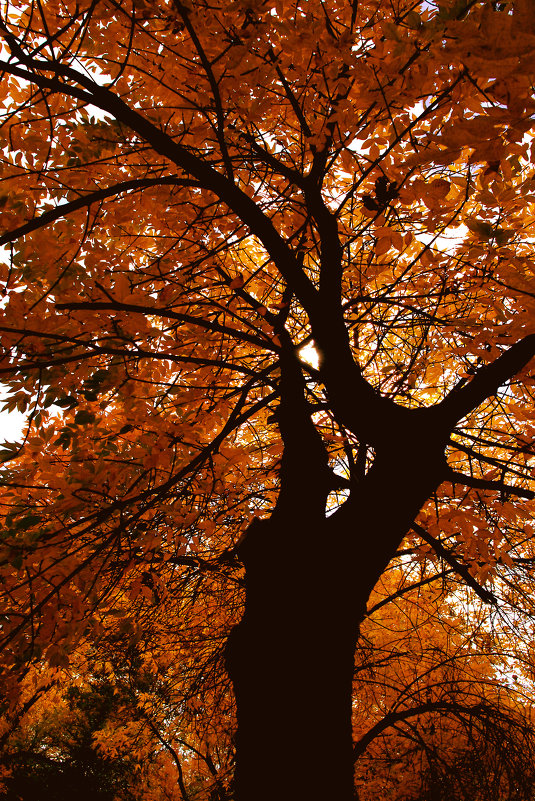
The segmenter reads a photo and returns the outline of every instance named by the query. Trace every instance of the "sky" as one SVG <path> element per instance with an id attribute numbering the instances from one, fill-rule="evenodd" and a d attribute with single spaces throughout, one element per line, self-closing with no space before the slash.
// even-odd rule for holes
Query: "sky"
<path id="1" fill-rule="evenodd" d="M 16 411 L 9 413 L 1 410 L 2 403 L 5 399 L 5 394 L 0 392 L 0 443 L 7 441 L 11 442 L 20 440 L 27 417 L 26 415 Z"/>

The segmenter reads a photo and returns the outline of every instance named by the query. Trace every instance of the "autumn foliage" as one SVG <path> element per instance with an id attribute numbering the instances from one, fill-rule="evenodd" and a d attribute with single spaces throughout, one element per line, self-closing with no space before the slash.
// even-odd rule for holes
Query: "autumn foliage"
<path id="1" fill-rule="evenodd" d="M 0 561 L 3 778 L 8 798 L 31 798 L 35 783 L 80 794 L 79 775 L 91 776 L 92 798 L 156 801 L 326 801 L 383 801 L 533 798 L 533 524 L 535 299 L 535 216 L 534 129 L 535 15 L 529 0 L 416 2 L 135 0 L 1 0 L 1 281 L 0 379 L 6 388 L 5 408 L 28 415 L 22 440 L 3 444 Z"/>

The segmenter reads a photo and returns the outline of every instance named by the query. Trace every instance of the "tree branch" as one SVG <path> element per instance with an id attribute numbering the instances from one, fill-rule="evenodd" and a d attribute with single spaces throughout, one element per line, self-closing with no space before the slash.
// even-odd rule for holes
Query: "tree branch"
<path id="1" fill-rule="evenodd" d="M 485 400 L 495 394 L 497 390 L 528 364 L 535 355 L 535 334 L 530 334 L 513 345 L 492 363 L 480 367 L 470 382 L 466 384 L 454 387 L 444 400 L 438 404 L 434 408 L 440 411 L 449 426 L 457 422 L 480 405 Z"/>
<path id="2" fill-rule="evenodd" d="M 277 506 L 287 504 L 291 507 L 295 506 L 297 497 L 306 497 L 311 508 L 321 507 L 320 515 L 324 515 L 326 499 L 332 483 L 332 472 L 329 468 L 327 451 L 324 443 L 311 418 L 311 410 L 305 396 L 306 387 L 301 364 L 289 335 L 283 328 L 279 333 L 281 341 L 280 363 L 281 367 L 280 394 L 281 401 L 276 415 L 284 447 L 281 468 L 281 487 Z"/>
<path id="3" fill-rule="evenodd" d="M 422 526 L 413 521 L 412 527 L 415 532 L 428 544 L 433 548 L 438 555 L 464 580 L 485 603 L 497 604 L 497 600 L 493 593 L 481 586 L 470 573 L 466 565 L 461 563 L 436 539 L 425 530 Z"/>
<path id="4" fill-rule="evenodd" d="M 209 331 L 227 334 L 236 339 L 249 342 L 263 349 L 274 351 L 279 350 L 268 338 L 264 339 L 219 323 L 191 315 L 187 315 L 167 309 L 160 309 L 142 305 L 125 303 L 113 300 L 111 301 L 97 301 L 62 303 L 55 304 L 55 309 L 73 311 L 79 310 L 91 311 L 106 310 L 141 314 L 145 316 L 150 316 L 179 321 L 193 326 L 197 326 Z M 21 329 L 20 333 L 33 334 L 34 332 Z M 0 330 L 12 330 L 19 333 L 16 329 L 4 329 L 0 326 Z"/>
<path id="5" fill-rule="evenodd" d="M 535 492 L 506 484 L 501 481 L 493 481 L 466 475 L 450 469 L 443 479 L 452 483 L 463 484 L 469 487 L 485 489 L 501 492 L 504 495 L 513 495 L 532 500 L 535 496 Z"/>
<path id="6" fill-rule="evenodd" d="M 17 46 L 17 55 L 26 68 L 21 68 L 5 60 L 0 60 L 0 66 L 5 72 L 15 75 L 42 88 L 90 103 L 107 112 L 135 132 L 158 153 L 168 159 L 198 181 L 201 185 L 214 194 L 233 211 L 262 243 L 280 272 L 292 287 L 296 295 L 308 311 L 315 309 L 318 304 L 318 293 L 298 262 L 294 253 L 256 202 L 228 178 L 159 128 L 106 87 L 99 85 L 91 78 L 66 65 L 44 59 L 31 59 Z M 77 83 L 83 90 L 62 81 L 60 77 Z M 55 77 L 46 77 L 42 72 L 52 73 Z"/>
<path id="7" fill-rule="evenodd" d="M 398 590 L 367 609 L 366 616 L 370 617 L 377 611 L 384 606 L 401 597 L 405 594 L 415 589 L 417 589 L 430 584 L 437 580 L 445 578 L 445 577 L 452 572 L 443 570 L 442 571 L 422 580 L 409 585 L 404 586 Z"/>
<path id="8" fill-rule="evenodd" d="M 430 712 L 439 711 L 450 711 L 454 713 L 464 713 L 477 717 L 489 708 L 482 703 L 478 703 L 470 706 L 453 702 L 441 701 L 427 702 L 411 708 L 398 711 L 392 711 L 388 713 L 355 743 L 353 753 L 355 761 L 362 755 L 368 746 L 378 735 L 398 722 Z"/>
<path id="9" fill-rule="evenodd" d="M 143 189 L 152 186 L 166 185 L 189 186 L 198 186 L 198 182 L 187 179 L 181 179 L 175 176 L 148 179 L 135 179 L 118 183 L 108 187 L 86 194 L 75 200 L 61 204 L 19 227 L 0 236 L 0 246 L 14 241 L 27 234 L 75 211 L 81 208 L 88 207 L 92 204 L 103 200 L 109 197 L 131 190 Z"/>

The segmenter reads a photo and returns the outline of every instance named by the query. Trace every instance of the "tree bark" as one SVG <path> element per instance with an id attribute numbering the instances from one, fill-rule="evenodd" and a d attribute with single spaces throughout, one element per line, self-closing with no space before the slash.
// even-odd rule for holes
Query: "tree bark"
<path id="1" fill-rule="evenodd" d="M 235 801 L 295 801 L 299 799 L 310 801 L 353 801 L 353 768 L 351 724 L 351 692 L 358 622 L 364 611 L 363 605 L 357 612 L 353 591 L 324 545 L 328 532 L 324 521 L 312 531 L 299 529 L 303 522 L 297 515 L 284 518 L 276 512 L 269 521 L 254 522 L 248 531 L 239 554 L 245 565 L 246 601 L 242 621 L 231 633 L 227 649 L 227 667 L 233 683 L 237 705 L 238 727 L 236 738 L 237 760 L 235 776 Z M 303 549 L 304 539 L 309 546 Z"/>
<path id="2" fill-rule="evenodd" d="M 421 507 L 440 482 L 444 448 L 435 448 L 431 454 L 404 453 L 403 459 L 376 457 L 375 463 L 349 501 L 330 517 L 318 513 L 317 505 L 296 502 L 293 508 L 288 502 L 276 508 L 269 520 L 252 522 L 237 553 L 245 566 L 245 605 L 243 619 L 231 633 L 227 649 L 227 668 L 233 684 L 237 706 L 235 801 L 354 801 L 354 760 L 351 723 L 354 653 L 360 624 L 364 616 L 369 595 Z"/>

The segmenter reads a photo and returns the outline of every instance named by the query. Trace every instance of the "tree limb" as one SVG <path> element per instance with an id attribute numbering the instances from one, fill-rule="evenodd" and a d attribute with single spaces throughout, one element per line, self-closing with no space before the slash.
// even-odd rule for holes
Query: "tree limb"
<path id="1" fill-rule="evenodd" d="M 135 179 L 118 183 L 108 187 L 86 194 L 75 200 L 63 203 L 20 226 L 0 236 L 0 247 L 44 226 L 81 208 L 88 207 L 92 204 L 103 200 L 109 197 L 131 190 L 143 189 L 152 186 L 166 185 L 189 186 L 198 186 L 198 182 L 187 179 L 181 179 L 175 176 L 157 178 Z"/>
<path id="2" fill-rule="evenodd" d="M 466 486 L 476 488 L 486 489 L 499 492 L 503 495 L 513 495 L 527 499 L 531 499 L 535 498 L 535 492 L 506 484 L 501 481 L 493 481 L 466 475 L 450 469 L 444 479 L 453 483 L 463 484 Z"/>
<path id="3" fill-rule="evenodd" d="M 444 400 L 433 408 L 439 410 L 447 424 L 451 426 L 475 409 L 485 400 L 495 394 L 498 390 L 502 386 L 524 367 L 528 364 L 535 355 L 535 334 L 530 334 L 523 338 L 513 345 L 493 362 L 479 368 L 469 383 L 455 386 Z"/>
<path id="4" fill-rule="evenodd" d="M 440 701 L 424 703 L 414 707 L 398 711 L 392 711 L 388 713 L 355 743 L 353 753 L 355 761 L 362 755 L 370 743 L 382 732 L 396 723 L 425 713 L 437 711 L 449 711 L 453 713 L 464 713 L 476 717 L 481 715 L 490 708 L 481 703 L 478 703 L 471 706 L 454 702 Z"/>
<path id="5" fill-rule="evenodd" d="M 168 135 L 106 87 L 99 85 L 91 78 L 69 66 L 43 59 L 31 59 L 20 48 L 16 47 L 17 55 L 26 68 L 21 68 L 5 60 L 0 60 L 0 66 L 5 72 L 15 75 L 42 88 L 90 103 L 107 112 L 135 132 L 158 153 L 171 161 L 199 182 L 207 190 L 213 193 L 235 213 L 261 242 L 283 276 L 291 285 L 299 299 L 308 310 L 316 308 L 318 304 L 318 293 L 298 262 L 290 247 L 277 230 L 270 219 L 246 193 L 206 161 Z M 76 82 L 82 89 L 65 83 L 60 78 Z M 42 72 L 53 73 L 53 78 L 46 77 Z"/>
<path id="6" fill-rule="evenodd" d="M 425 530 L 422 526 L 413 521 L 412 527 L 415 532 L 428 544 L 433 548 L 438 555 L 464 580 L 485 603 L 497 604 L 497 599 L 494 594 L 480 585 L 470 573 L 466 565 L 461 563 L 436 539 Z"/>

